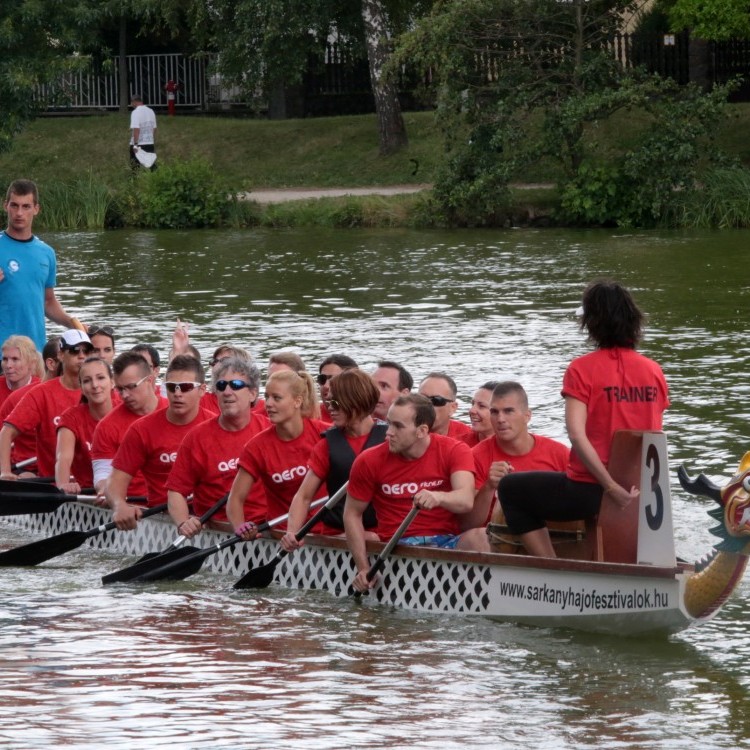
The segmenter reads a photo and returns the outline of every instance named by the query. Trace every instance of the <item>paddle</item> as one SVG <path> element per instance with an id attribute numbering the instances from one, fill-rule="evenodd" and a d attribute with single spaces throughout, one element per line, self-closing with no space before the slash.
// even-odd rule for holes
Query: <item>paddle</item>
<path id="1" fill-rule="evenodd" d="M 116 528 L 116 522 L 112 521 L 88 530 L 70 531 L 5 551 L 0 553 L 0 566 L 4 567 L 13 566 L 32 566 L 63 554 L 79 547 L 88 539 Z M 164 503 L 150 508 L 144 509 L 141 516 L 143 518 L 160 513 L 167 509 L 168 504 Z"/>
<path id="2" fill-rule="evenodd" d="M 406 516 L 394 534 L 380 553 L 366 574 L 366 578 L 368 582 L 372 581 L 375 576 L 383 569 L 386 559 L 399 541 L 419 511 L 419 507 L 415 505 Z M 354 594 L 355 598 L 360 598 L 363 592 L 355 591 Z"/>
<path id="3" fill-rule="evenodd" d="M 211 555 L 245 540 L 237 534 L 210 547 L 201 549 L 190 547 L 183 547 L 175 551 L 180 553 L 180 557 L 160 567 L 139 576 L 130 580 L 140 582 L 162 580 L 182 580 L 199 571 L 205 559 Z M 258 534 L 274 527 L 287 519 L 288 513 L 258 525 Z M 327 498 L 323 498 L 313 503 L 310 507 L 317 507 L 326 502 Z"/>
<path id="4" fill-rule="evenodd" d="M 106 575 L 102 579 L 102 584 L 107 585 L 111 583 L 129 581 L 151 570 L 165 565 L 184 556 L 184 551 L 178 548 L 186 541 L 187 537 L 180 535 L 164 551 L 148 553 L 130 566 Z M 227 503 L 229 495 L 227 494 L 218 501 L 199 518 L 202 525 Z M 193 550 L 199 549 L 192 546 Z"/>
<path id="5" fill-rule="evenodd" d="M 24 468 L 37 462 L 37 457 L 32 457 L 27 459 L 20 461 L 16 463 L 11 466 L 12 471 Z"/>
<path id="6" fill-rule="evenodd" d="M 53 512 L 65 502 L 80 501 L 91 501 L 91 495 L 67 495 L 53 485 L 49 484 L 10 480 L 0 480 L 0 515 L 18 515 Z M 146 502 L 146 498 L 142 496 L 127 497 L 128 502 Z"/>
<path id="7" fill-rule="evenodd" d="M 252 568 L 233 585 L 233 589 L 266 588 L 273 580 L 275 568 L 281 560 L 290 553 L 281 547 L 270 562 L 257 568 Z M 345 494 L 348 482 L 346 482 L 300 529 L 296 532 L 295 537 L 298 541 L 305 537 L 310 530 L 323 516 L 326 510 L 334 507 Z"/>

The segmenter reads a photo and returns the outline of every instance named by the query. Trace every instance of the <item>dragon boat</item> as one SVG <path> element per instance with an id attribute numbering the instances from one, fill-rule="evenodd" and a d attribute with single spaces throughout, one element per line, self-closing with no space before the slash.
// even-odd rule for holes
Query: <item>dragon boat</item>
<path id="1" fill-rule="evenodd" d="M 706 559 L 691 565 L 675 557 L 666 439 L 662 432 L 622 432 L 615 435 L 609 472 L 624 486 L 640 486 L 640 499 L 624 511 L 604 502 L 598 518 L 588 521 L 584 532 L 559 547 L 561 556 L 555 559 L 497 552 L 485 554 L 398 545 L 387 559 L 379 586 L 372 591 L 367 601 L 413 610 L 456 615 L 476 615 L 535 625 L 572 627 L 586 630 L 630 635 L 653 631 L 674 632 L 713 618 L 742 578 L 750 551 L 750 452 L 744 456 L 737 473 L 721 490 L 702 475 L 692 480 L 682 468 L 679 481 L 688 492 L 710 496 L 718 503 L 710 515 L 721 523 L 710 530 L 721 539 Z M 324 590 L 337 597 L 348 597 L 355 569 L 344 540 L 310 535 L 301 549 L 287 557 L 276 569 L 276 585 L 289 588 Z M 43 536 L 96 527 L 110 520 L 110 511 L 82 502 L 65 502 L 53 513 L 5 517 L 2 522 Z M 110 531 L 88 539 L 89 546 L 121 554 L 137 556 L 167 548 L 175 537 L 174 525 L 166 518 L 155 516 L 141 521 L 134 532 Z M 271 561 L 278 550 L 277 539 L 260 539 L 225 548 L 207 558 L 204 570 L 236 578 Z M 206 529 L 194 542 L 206 548 L 228 538 L 230 534 Z M 373 555 L 383 548 L 383 544 L 367 543 Z"/>

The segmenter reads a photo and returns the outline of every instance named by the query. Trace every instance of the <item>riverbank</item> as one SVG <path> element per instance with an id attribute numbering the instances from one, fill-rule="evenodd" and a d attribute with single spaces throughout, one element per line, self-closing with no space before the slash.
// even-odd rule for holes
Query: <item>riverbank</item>
<path id="1" fill-rule="evenodd" d="M 225 191 L 251 200 L 235 201 L 221 221 L 230 226 L 424 227 L 445 225 L 445 219 L 426 187 L 436 180 L 443 153 L 442 137 L 432 111 L 405 114 L 410 143 L 406 150 L 383 158 L 377 152 L 377 123 L 374 115 L 282 121 L 212 117 L 159 116 L 157 136 L 158 163 L 162 169 L 192 161 L 203 165 L 202 175 L 208 172 Z M 20 175 L 35 179 L 41 188 L 43 209 L 37 223 L 40 229 L 93 229 L 108 226 L 139 225 L 143 212 L 131 210 L 143 192 L 133 182 L 128 162 L 128 118 L 117 113 L 71 118 L 40 118 L 17 136 L 10 151 L 0 154 L 0 175 L 6 184 Z M 518 178 L 525 182 L 511 191 L 511 200 L 495 220 L 499 226 L 545 226 L 553 223 L 560 199 L 554 186 L 561 177 L 553 165 L 542 163 Z M 744 163 L 750 163 L 750 147 L 742 136 L 750 126 L 750 104 L 733 105 L 731 121 L 717 131 L 716 140 L 724 150 Z M 629 129 L 604 126 L 596 131 L 597 146 L 604 152 L 626 147 Z M 188 185 L 185 196 L 195 194 Z"/>

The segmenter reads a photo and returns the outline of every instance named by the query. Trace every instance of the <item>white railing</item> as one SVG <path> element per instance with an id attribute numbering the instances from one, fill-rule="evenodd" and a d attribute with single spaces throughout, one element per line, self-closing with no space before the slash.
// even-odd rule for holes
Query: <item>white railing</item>
<path id="1" fill-rule="evenodd" d="M 167 105 L 166 84 L 171 80 L 179 85 L 175 103 L 178 108 L 203 108 L 213 105 L 236 102 L 237 91 L 223 86 L 220 76 L 215 74 L 207 75 L 210 58 L 189 58 L 177 53 L 164 54 L 138 55 L 127 56 L 129 90 L 128 102 L 132 94 L 141 94 L 146 104 L 159 107 Z M 56 85 L 40 87 L 37 94 L 38 98 L 51 102 L 49 109 L 119 109 L 119 59 L 111 58 L 110 72 L 97 74 L 83 71 L 65 74 Z"/>

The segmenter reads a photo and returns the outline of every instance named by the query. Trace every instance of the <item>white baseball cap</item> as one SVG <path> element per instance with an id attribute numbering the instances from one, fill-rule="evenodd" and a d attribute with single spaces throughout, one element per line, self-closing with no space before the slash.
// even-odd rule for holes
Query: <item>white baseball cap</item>
<path id="1" fill-rule="evenodd" d="M 81 344 L 86 344 L 93 350 L 93 346 L 88 335 L 83 331 L 76 329 L 69 329 L 63 333 L 60 339 L 60 350 L 73 349 Z"/>

